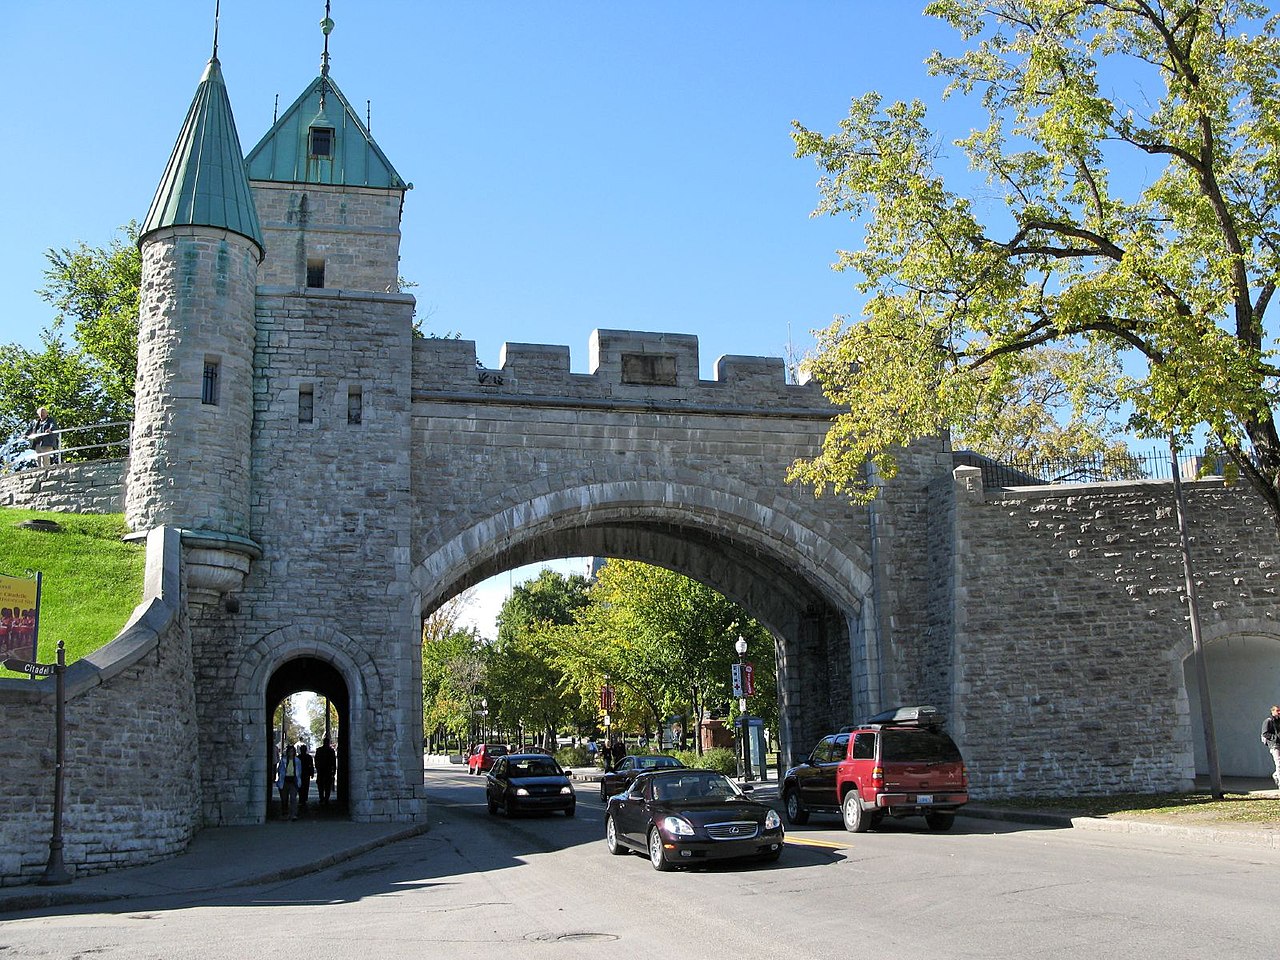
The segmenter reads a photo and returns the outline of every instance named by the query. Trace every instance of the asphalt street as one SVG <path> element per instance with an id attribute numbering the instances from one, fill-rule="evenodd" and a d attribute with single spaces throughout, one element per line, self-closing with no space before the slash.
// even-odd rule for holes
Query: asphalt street
<path id="1" fill-rule="evenodd" d="M 893 958 L 1116 957 L 1189 957 L 1206 951 L 1238 958 L 1274 958 L 1274 927 L 1259 906 L 1280 862 L 1280 853 L 1259 845 L 1193 842 L 1173 836 L 1083 831 L 961 817 L 950 833 L 934 833 L 907 819 L 867 834 L 849 835 L 834 818 L 792 830 L 781 862 L 659 874 L 640 856 L 611 857 L 604 848 L 602 807 L 591 784 L 581 792 L 577 817 L 493 817 L 484 808 L 481 780 L 450 767 L 427 772 L 432 814 L 429 829 L 305 875 L 281 877 L 256 885 L 142 895 L 113 903 L 59 906 L 0 915 L 0 956 L 179 960 L 303 956 L 308 958 L 435 957 L 598 957 L 603 952 L 682 959 L 714 956 L 807 959 L 865 955 Z M 312 832 L 295 834 L 301 844 L 317 843 Z M 292 825 L 279 825 L 270 836 L 275 843 Z"/>

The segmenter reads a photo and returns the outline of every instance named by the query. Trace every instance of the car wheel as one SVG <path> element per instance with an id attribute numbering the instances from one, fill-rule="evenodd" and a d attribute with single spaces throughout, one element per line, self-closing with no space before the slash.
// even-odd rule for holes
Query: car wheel
<path id="1" fill-rule="evenodd" d="M 853 788 L 846 794 L 842 804 L 842 814 L 845 827 L 849 832 L 859 833 L 864 832 L 870 827 L 870 816 L 866 813 L 858 796 L 857 789 Z"/>
<path id="2" fill-rule="evenodd" d="M 607 802 L 608 796 L 605 786 L 603 782 L 601 782 L 600 791 L 600 798 L 601 802 Z"/>
<path id="3" fill-rule="evenodd" d="M 788 822 L 795 825 L 805 825 L 809 819 L 809 814 L 802 804 L 797 790 L 793 787 L 786 790 L 784 804 L 785 811 Z"/>
<path id="4" fill-rule="evenodd" d="M 667 858 L 663 849 L 661 836 L 657 828 L 652 828 L 649 833 L 648 846 L 650 862 L 656 871 L 667 872 L 673 870 L 673 866 Z"/>
<path id="5" fill-rule="evenodd" d="M 489 814 L 496 815 L 498 808 L 497 804 L 492 797 L 487 797 L 487 806 Z"/>
<path id="6" fill-rule="evenodd" d="M 575 816 L 576 808 L 576 804 L 567 807 L 564 812 L 566 817 L 571 818 Z"/>
<path id="7" fill-rule="evenodd" d="M 946 831 L 951 829 L 955 820 L 955 814 L 952 812 L 933 812 L 925 815 L 926 822 L 929 829 L 933 831 Z"/>
<path id="8" fill-rule="evenodd" d="M 611 815 L 606 818 L 605 833 L 606 847 L 612 855 L 619 856 L 627 854 L 627 850 L 621 843 L 618 838 L 615 820 Z"/>

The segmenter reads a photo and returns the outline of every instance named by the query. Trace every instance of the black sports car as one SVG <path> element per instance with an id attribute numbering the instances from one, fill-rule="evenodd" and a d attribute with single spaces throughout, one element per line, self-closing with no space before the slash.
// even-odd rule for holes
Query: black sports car
<path id="1" fill-rule="evenodd" d="M 609 798 L 605 821 L 606 844 L 611 854 L 622 855 L 632 850 L 647 853 L 654 868 L 660 872 L 720 859 L 751 858 L 766 862 L 778 860 L 784 844 L 784 830 L 778 814 L 769 806 L 751 799 L 724 775 L 710 770 L 676 769 L 645 772 L 637 776 L 627 791 Z"/>

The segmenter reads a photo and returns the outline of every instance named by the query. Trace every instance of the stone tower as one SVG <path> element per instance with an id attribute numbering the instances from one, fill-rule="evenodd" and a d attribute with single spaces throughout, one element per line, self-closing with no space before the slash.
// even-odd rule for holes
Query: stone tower
<path id="1" fill-rule="evenodd" d="M 135 413 L 125 512 L 131 530 L 139 533 L 161 525 L 180 527 L 186 547 L 190 598 L 197 603 L 210 603 L 238 589 L 258 548 L 249 538 L 256 284 L 264 246 L 215 46 L 138 238 L 142 261 Z"/>

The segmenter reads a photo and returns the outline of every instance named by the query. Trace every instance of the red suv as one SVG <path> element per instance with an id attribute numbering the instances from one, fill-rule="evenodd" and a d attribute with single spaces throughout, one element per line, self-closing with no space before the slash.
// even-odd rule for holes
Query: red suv
<path id="1" fill-rule="evenodd" d="M 478 775 L 491 769 L 495 761 L 499 757 L 507 755 L 509 751 L 506 745 L 492 744 L 478 744 L 467 758 L 468 773 L 472 775 Z"/>
<path id="2" fill-rule="evenodd" d="M 949 830 L 953 824 L 956 811 L 968 801 L 967 776 L 961 754 L 952 739 L 941 729 L 943 717 L 935 708 L 924 706 L 890 710 L 820 741 L 805 762 L 786 771 L 783 786 L 784 807 L 789 823 L 805 825 L 811 813 L 840 813 L 849 832 L 862 832 L 879 824 L 885 816 L 923 815 L 930 830 Z"/>

